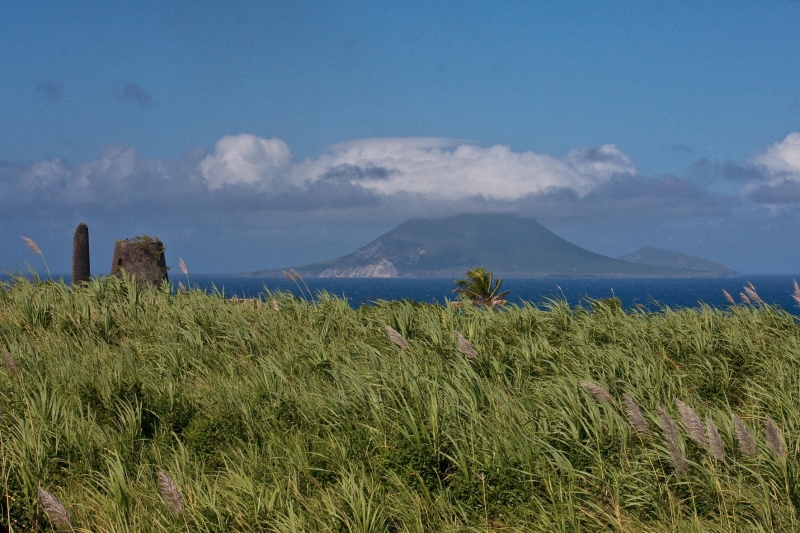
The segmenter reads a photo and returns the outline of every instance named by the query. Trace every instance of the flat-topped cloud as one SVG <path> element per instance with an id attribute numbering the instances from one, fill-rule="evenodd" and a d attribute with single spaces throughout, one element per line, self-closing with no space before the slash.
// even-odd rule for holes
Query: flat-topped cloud
<path id="1" fill-rule="evenodd" d="M 6 164 L 2 173 L 5 211 L 39 212 L 46 205 L 47 216 L 58 217 L 61 207 L 72 212 L 75 207 L 99 212 L 158 208 L 193 211 L 199 216 L 212 212 L 324 212 L 324 217 L 347 218 L 343 211 L 373 209 L 361 214 L 370 219 L 399 218 L 408 209 L 421 216 L 460 211 L 516 211 L 543 217 L 621 215 L 623 209 L 641 209 L 639 216 L 692 216 L 719 210 L 722 204 L 747 200 L 756 203 L 798 202 L 797 185 L 800 181 L 800 134 L 792 134 L 744 164 L 699 160 L 685 177 L 667 176 L 655 178 L 639 174 L 631 158 L 611 144 L 574 150 L 561 157 L 531 152 L 516 152 L 506 145 L 482 146 L 465 141 L 442 138 L 381 138 L 356 140 L 336 145 L 317 157 L 297 161 L 286 142 L 245 133 L 220 138 L 211 153 L 195 148 L 178 158 L 161 160 L 140 158 L 133 148 L 109 144 L 97 159 L 73 165 L 61 159 L 42 160 L 27 166 Z M 721 178 L 738 186 L 722 195 L 712 185 Z"/>
<path id="2" fill-rule="evenodd" d="M 357 140 L 333 146 L 328 154 L 294 163 L 287 144 L 278 139 L 262 139 L 248 133 L 235 136 L 227 136 L 216 143 L 215 151 L 200 162 L 200 171 L 211 190 L 227 185 L 248 183 L 262 191 L 277 190 L 284 193 L 287 187 L 308 188 L 320 181 L 336 178 L 380 196 L 399 194 L 420 194 L 433 201 L 445 200 L 454 201 L 476 197 L 502 201 L 512 201 L 530 195 L 563 188 L 584 196 L 616 175 L 632 175 L 637 172 L 630 158 L 611 145 L 572 151 L 562 158 L 531 152 L 513 152 L 509 146 L 499 145 L 487 147 L 443 138 L 385 138 Z"/>

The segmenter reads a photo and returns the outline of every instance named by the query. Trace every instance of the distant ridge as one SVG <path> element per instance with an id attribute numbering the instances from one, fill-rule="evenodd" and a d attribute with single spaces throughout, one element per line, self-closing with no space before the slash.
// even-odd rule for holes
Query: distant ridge
<path id="1" fill-rule="evenodd" d="M 707 274 L 712 277 L 730 277 L 738 274 L 738 272 L 723 265 L 701 257 L 672 250 L 667 250 L 646 246 L 632 253 L 619 257 L 619 259 L 639 264 L 647 265 L 671 267 L 692 270 Z"/>
<path id="2" fill-rule="evenodd" d="M 703 277 L 711 275 L 701 271 L 669 266 L 655 266 L 616 259 L 588 251 L 557 236 L 534 219 L 505 214 L 463 215 L 440 219 L 411 219 L 352 253 L 339 258 L 308 265 L 256 271 L 239 274 L 250 277 L 280 277 L 285 269 L 294 268 L 305 277 L 362 277 L 451 278 L 460 277 L 469 269 L 482 265 L 502 277 Z"/>

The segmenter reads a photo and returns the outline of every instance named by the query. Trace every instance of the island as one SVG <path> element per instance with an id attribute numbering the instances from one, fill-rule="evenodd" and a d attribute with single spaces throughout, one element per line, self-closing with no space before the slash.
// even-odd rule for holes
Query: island
<path id="1" fill-rule="evenodd" d="M 613 258 L 592 252 L 567 241 L 546 228 L 535 219 L 511 214 L 463 214 L 440 219 L 410 219 L 346 256 L 312 264 L 245 272 L 238 275 L 249 277 L 278 277 L 292 268 L 305 277 L 397 278 L 436 278 L 461 277 L 466 270 L 483 265 L 499 276 L 510 278 L 546 277 L 717 277 L 734 272 L 720 265 L 723 270 L 706 268 L 712 261 L 669 261 L 659 264 L 638 259 Z"/>

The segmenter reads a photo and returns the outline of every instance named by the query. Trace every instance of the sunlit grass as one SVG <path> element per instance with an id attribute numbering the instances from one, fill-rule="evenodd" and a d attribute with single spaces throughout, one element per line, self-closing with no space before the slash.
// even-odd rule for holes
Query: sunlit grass
<path id="1" fill-rule="evenodd" d="M 798 433 L 800 426 L 800 331 L 794 317 L 773 306 L 739 306 L 626 313 L 612 306 L 596 305 L 591 311 L 554 301 L 547 307 L 511 306 L 502 311 L 389 301 L 355 309 L 323 292 L 310 303 L 285 293 L 264 294 L 261 300 L 234 301 L 199 291 L 139 290 L 136 284 L 114 278 L 95 279 L 80 288 L 17 278 L 0 290 L 0 348 L 10 354 L 0 378 L 3 498 L 2 515 L 16 531 L 51 529 L 38 495 L 41 487 L 63 502 L 76 531 L 141 531 L 792 531 L 798 529 Z M 741 447 L 734 414 L 755 439 L 754 454 Z M 666 440 L 659 405 L 676 422 L 677 442 Z M 386 325 L 402 336 L 409 346 L 403 349 L 386 336 Z M 675 472 L 675 447 L 686 463 L 685 472 Z M 477 356 L 467 357 L 458 331 Z M 706 442 L 697 431 L 708 429 Z"/>

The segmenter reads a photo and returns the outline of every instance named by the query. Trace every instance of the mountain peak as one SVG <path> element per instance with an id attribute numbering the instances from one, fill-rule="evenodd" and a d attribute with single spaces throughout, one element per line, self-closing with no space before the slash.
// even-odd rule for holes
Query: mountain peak
<path id="1" fill-rule="evenodd" d="M 701 271 L 669 266 L 643 264 L 612 258 L 588 251 L 563 239 L 541 225 L 537 220 L 512 214 L 464 214 L 438 219 L 410 219 L 352 253 L 336 259 L 294 268 L 306 277 L 399 277 L 418 278 L 433 277 L 454 278 L 463 276 L 466 270 L 482 265 L 501 277 L 693 277 L 710 275 Z M 282 269 L 244 273 L 245 276 L 281 276 Z"/>

